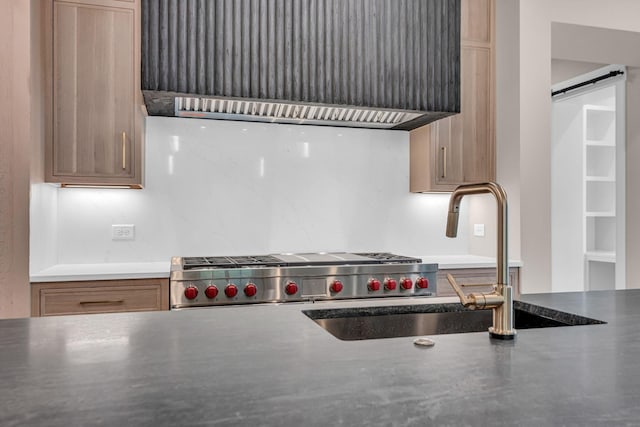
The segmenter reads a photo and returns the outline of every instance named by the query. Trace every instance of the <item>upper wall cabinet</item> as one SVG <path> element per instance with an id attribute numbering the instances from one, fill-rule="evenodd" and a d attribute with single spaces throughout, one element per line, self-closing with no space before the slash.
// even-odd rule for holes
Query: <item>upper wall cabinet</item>
<path id="1" fill-rule="evenodd" d="M 462 0 L 461 41 L 461 113 L 413 130 L 410 137 L 410 191 L 415 192 L 451 191 L 461 184 L 495 180 L 495 95 L 494 58 L 495 54 L 494 27 L 494 0 Z"/>
<path id="2" fill-rule="evenodd" d="M 131 0 L 60 1 L 55 0 L 47 5 L 52 43 L 49 58 L 51 69 L 51 110 L 49 116 L 46 149 L 46 181 L 65 184 L 96 185 L 123 185 L 138 188 L 142 183 L 142 152 L 139 35 L 139 2 Z"/>
<path id="3" fill-rule="evenodd" d="M 232 0 L 201 1 L 197 0 L 143 1 L 142 57 L 144 98 L 150 115 L 157 115 L 310 124 L 356 126 L 376 128 L 411 129 L 460 111 L 460 0 L 280 0 L 276 1 Z"/>

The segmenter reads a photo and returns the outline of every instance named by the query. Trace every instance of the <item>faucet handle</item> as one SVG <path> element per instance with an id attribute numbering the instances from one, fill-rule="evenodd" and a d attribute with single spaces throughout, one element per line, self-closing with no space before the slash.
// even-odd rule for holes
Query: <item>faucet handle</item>
<path id="1" fill-rule="evenodd" d="M 463 306 L 467 307 L 472 304 L 474 303 L 468 299 L 464 293 L 461 288 L 457 283 L 453 276 L 449 273 L 447 273 L 447 278 L 449 282 L 458 296 Z"/>
<path id="2" fill-rule="evenodd" d="M 449 282 L 458 296 L 462 305 L 472 310 L 479 309 L 486 309 L 498 307 L 504 303 L 504 297 L 500 294 L 496 292 L 495 287 L 493 292 L 483 293 L 472 293 L 466 296 L 451 274 L 447 273 L 447 278 Z"/>

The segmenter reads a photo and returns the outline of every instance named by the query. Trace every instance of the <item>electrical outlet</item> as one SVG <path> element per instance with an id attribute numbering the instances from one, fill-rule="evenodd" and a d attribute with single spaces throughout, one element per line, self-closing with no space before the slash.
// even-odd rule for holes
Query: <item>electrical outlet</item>
<path id="1" fill-rule="evenodd" d="M 135 240 L 135 226 L 132 224 L 118 224 L 116 225 L 112 225 L 111 236 L 112 234 L 112 240 Z"/>
<path id="2" fill-rule="evenodd" d="M 484 237 L 485 235 L 485 225 L 483 224 L 474 224 L 474 236 L 480 237 Z"/>

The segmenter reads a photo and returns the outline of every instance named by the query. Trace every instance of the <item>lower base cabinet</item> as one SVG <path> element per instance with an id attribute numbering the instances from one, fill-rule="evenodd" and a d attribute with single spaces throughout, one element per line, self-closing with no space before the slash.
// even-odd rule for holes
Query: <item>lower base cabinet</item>
<path id="1" fill-rule="evenodd" d="M 155 279 L 110 280 L 92 281 L 56 282 L 35 283 L 31 285 L 31 317 L 79 314 L 129 312 L 169 310 L 169 283 L 167 278 Z"/>
<path id="2" fill-rule="evenodd" d="M 447 269 L 439 270 L 437 276 L 437 296 L 457 296 L 447 278 L 447 274 L 451 274 L 456 280 L 466 294 L 484 292 L 491 292 L 496 281 L 496 268 L 473 268 L 469 269 Z M 509 270 L 509 278 L 513 291 L 514 298 L 520 297 L 519 282 L 519 267 L 511 267 Z"/>

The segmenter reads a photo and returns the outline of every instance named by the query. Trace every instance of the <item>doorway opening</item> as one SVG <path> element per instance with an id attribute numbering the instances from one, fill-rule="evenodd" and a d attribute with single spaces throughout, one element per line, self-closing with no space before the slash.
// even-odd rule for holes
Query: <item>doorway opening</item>
<path id="1" fill-rule="evenodd" d="M 552 245 L 552 291 L 556 292 L 625 289 L 625 81 L 626 71 L 624 66 L 610 65 L 553 86 L 552 125 L 551 175 Z M 560 90 L 569 87 L 573 88 L 565 93 Z"/>

